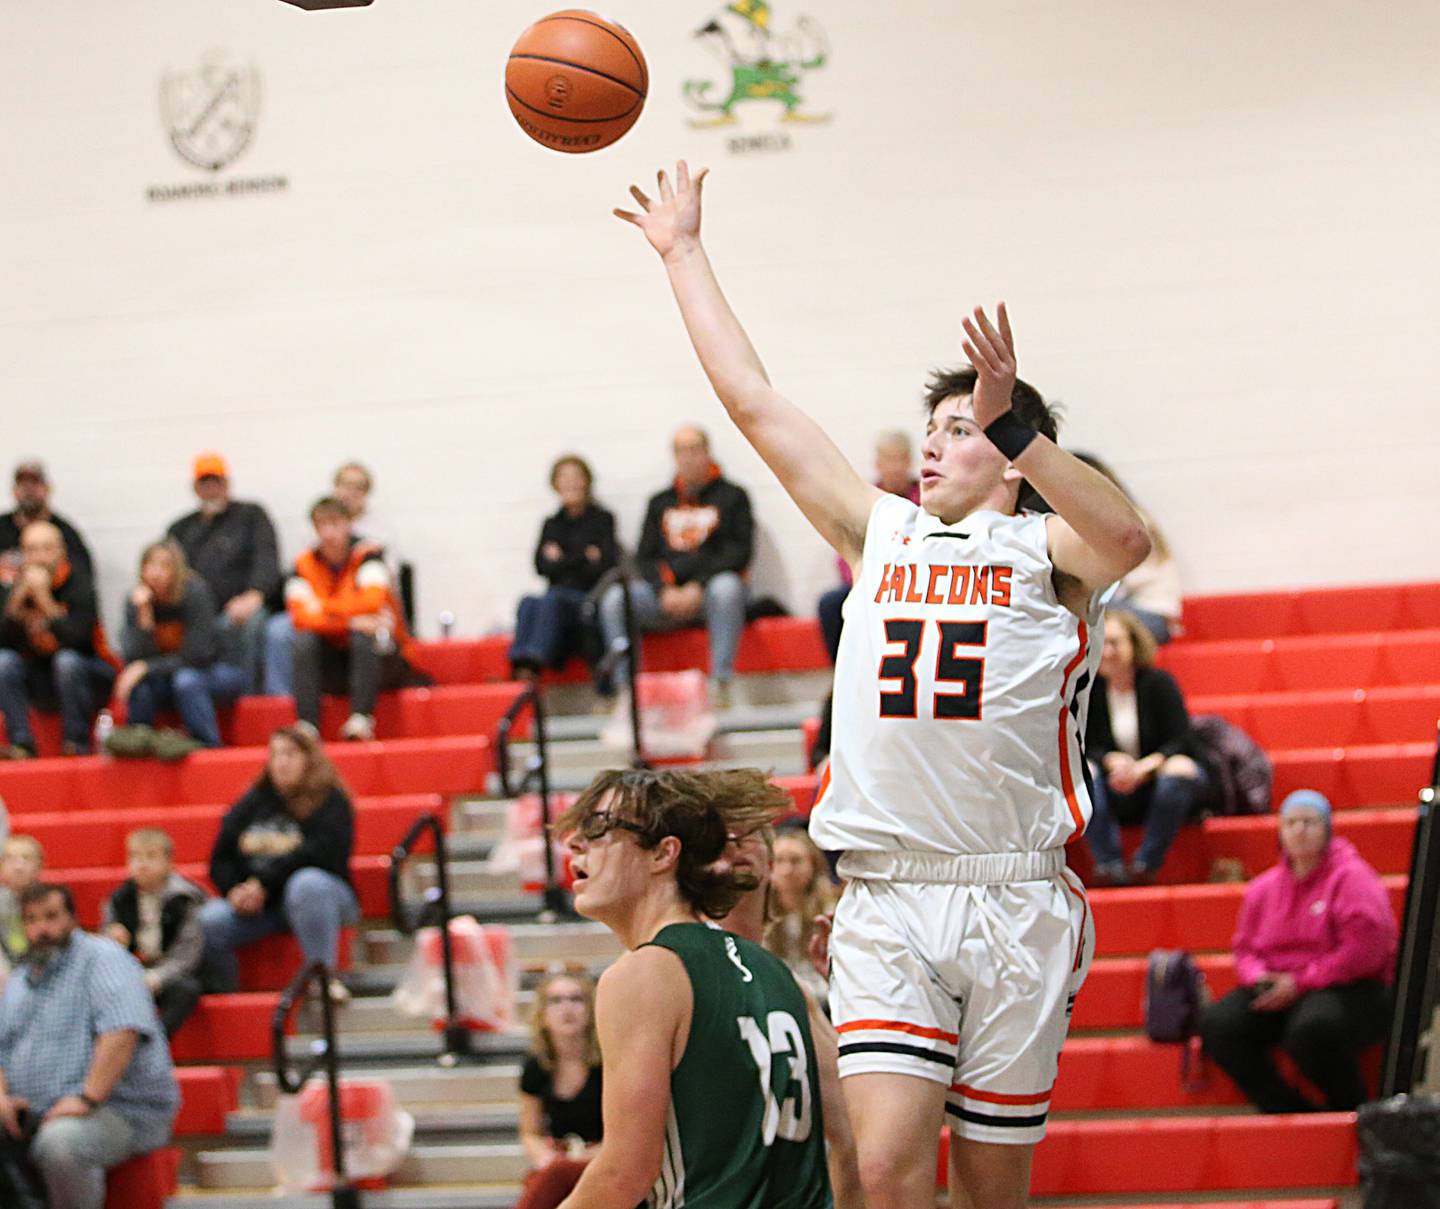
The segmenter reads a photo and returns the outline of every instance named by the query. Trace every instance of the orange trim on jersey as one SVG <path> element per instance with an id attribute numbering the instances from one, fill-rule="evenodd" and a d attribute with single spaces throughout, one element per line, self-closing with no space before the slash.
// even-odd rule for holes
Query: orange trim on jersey
<path id="1" fill-rule="evenodd" d="M 831 783 L 831 761 L 827 758 L 825 762 L 815 794 L 814 803 L 818 805 L 823 798 Z"/>
<path id="2" fill-rule="evenodd" d="M 1061 871 L 1060 878 L 1067 890 L 1081 902 L 1083 912 L 1080 933 L 1077 943 L 1075 962 L 1072 968 L 1072 972 L 1079 970 L 1083 961 L 1085 927 L 1089 920 L 1088 899 L 1082 889 L 1078 889 L 1072 885 L 1067 875 L 1071 871 L 1067 869 Z"/>
<path id="3" fill-rule="evenodd" d="M 986 1092 L 961 1084 L 951 1084 L 950 1091 L 960 1093 L 968 1098 L 982 1102 L 1007 1106 L 1030 1106 L 1049 1102 L 1052 1089 L 1042 1093 L 1027 1095 L 1016 1095 Z"/>
<path id="4" fill-rule="evenodd" d="M 1070 679 L 1075 670 L 1085 660 L 1088 643 L 1088 628 L 1082 620 L 1078 626 L 1079 648 L 1076 655 L 1065 668 L 1062 682 L 1061 703 L 1059 718 L 1059 744 L 1062 787 L 1077 835 L 1082 834 L 1086 828 L 1075 792 L 1075 778 L 1070 766 L 1067 720 L 1069 713 L 1067 695 Z"/>
<path id="5" fill-rule="evenodd" d="M 862 1030 L 882 1030 L 895 1031 L 952 1044 L 958 1044 L 958 1034 L 949 1033 L 939 1029 L 899 1022 L 873 1019 L 852 1021 L 837 1027 L 836 1032 L 840 1034 Z"/>

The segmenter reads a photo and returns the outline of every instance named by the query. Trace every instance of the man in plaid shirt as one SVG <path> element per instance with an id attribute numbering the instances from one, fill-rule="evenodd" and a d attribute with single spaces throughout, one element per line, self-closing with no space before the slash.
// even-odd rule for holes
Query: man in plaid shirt
<path id="1" fill-rule="evenodd" d="M 78 931 L 71 892 L 63 885 L 36 883 L 21 894 L 22 917 L 29 944 L 25 962 L 13 972 L 0 999 L 0 1126 L 18 1139 L 24 1109 L 38 1125 L 30 1153 L 45 1182 L 51 1209 L 103 1209 L 105 1169 L 167 1144 L 180 1099 L 167 1043 L 138 962 L 113 941 Z"/>

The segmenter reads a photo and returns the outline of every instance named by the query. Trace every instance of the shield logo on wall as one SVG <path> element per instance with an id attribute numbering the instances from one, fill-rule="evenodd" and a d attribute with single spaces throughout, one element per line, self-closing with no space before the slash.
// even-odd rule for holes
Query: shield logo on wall
<path id="1" fill-rule="evenodd" d="M 216 173 L 239 158 L 253 141 L 260 105 L 260 77 L 256 68 L 231 61 L 221 54 L 212 53 L 193 71 L 168 73 L 162 78 L 160 92 L 161 116 L 172 146 L 185 162 Z"/>

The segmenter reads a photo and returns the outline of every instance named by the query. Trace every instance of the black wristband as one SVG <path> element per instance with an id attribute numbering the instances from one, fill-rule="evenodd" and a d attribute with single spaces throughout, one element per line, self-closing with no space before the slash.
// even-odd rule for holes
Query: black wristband
<path id="1" fill-rule="evenodd" d="M 984 435 L 1012 462 L 1022 454 L 1038 434 L 1036 430 L 1030 427 L 1018 418 L 1012 410 L 1008 410 L 984 427 Z"/>

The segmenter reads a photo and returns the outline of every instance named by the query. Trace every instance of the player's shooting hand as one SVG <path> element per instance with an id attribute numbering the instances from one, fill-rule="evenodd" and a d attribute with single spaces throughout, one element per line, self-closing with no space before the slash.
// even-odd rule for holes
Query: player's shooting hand
<path id="1" fill-rule="evenodd" d="M 962 341 L 962 347 L 979 376 L 972 400 L 972 408 L 976 424 L 983 429 L 1011 408 L 1012 396 L 1017 374 L 1017 368 L 1013 339 L 1005 303 L 1001 301 L 997 307 L 998 330 L 991 322 L 982 307 L 975 308 L 973 315 L 962 320 L 965 337 Z"/>
<path id="2" fill-rule="evenodd" d="M 616 216 L 639 227 L 655 250 L 664 258 L 698 244 L 700 235 L 702 186 L 709 169 L 702 169 L 692 177 L 686 161 L 680 160 L 677 166 L 674 187 L 664 169 L 657 174 L 659 199 L 652 199 L 637 186 L 631 186 L 630 193 L 640 207 L 640 213 L 617 208 L 613 211 Z"/>

